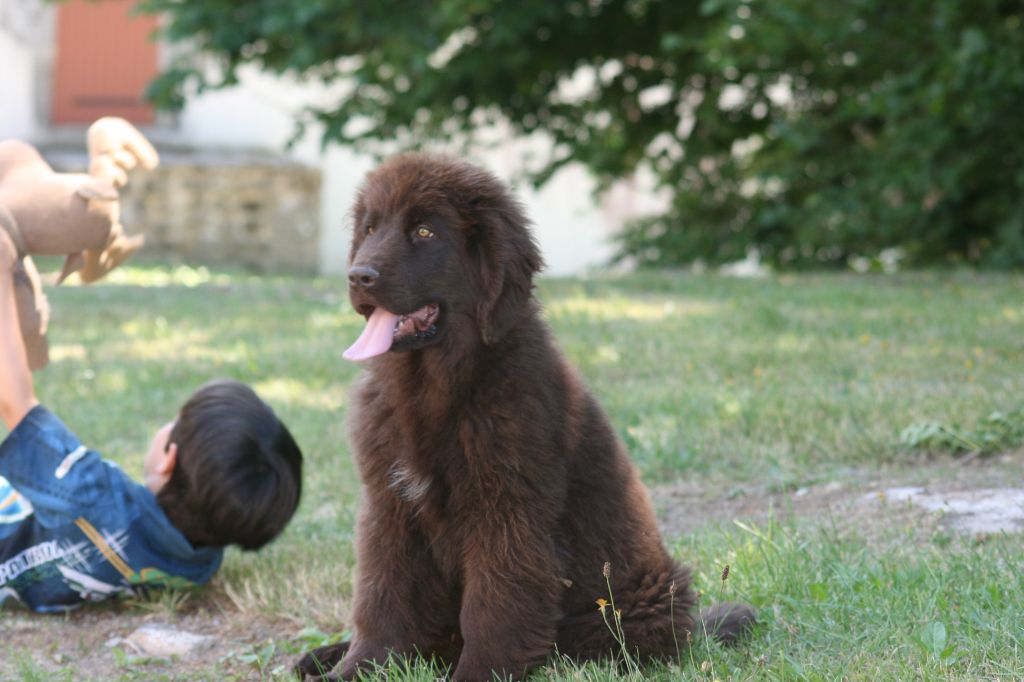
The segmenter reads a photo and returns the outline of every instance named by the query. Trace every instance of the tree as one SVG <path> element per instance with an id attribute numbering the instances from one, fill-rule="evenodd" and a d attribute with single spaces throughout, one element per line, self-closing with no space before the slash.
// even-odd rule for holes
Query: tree
<path id="1" fill-rule="evenodd" d="M 144 11 L 166 14 L 165 38 L 190 43 L 219 62 L 221 72 L 212 78 L 194 65 L 174 64 L 152 85 L 151 96 L 162 106 L 180 106 L 189 90 L 231 85 L 241 65 L 253 64 L 275 73 L 351 83 L 351 91 L 333 107 L 307 110 L 302 122 L 322 122 L 325 139 L 363 147 L 384 140 L 414 144 L 455 136 L 496 121 L 508 122 L 518 134 L 547 133 L 553 141 L 551 156 L 534 177 L 541 183 L 566 163 L 581 162 L 605 185 L 646 167 L 673 199 L 666 214 L 634 223 L 622 236 L 622 251 L 654 264 L 732 260 L 756 246 L 764 259 L 786 267 L 845 263 L 853 255 L 871 256 L 898 246 L 912 263 L 963 261 L 1000 266 L 1024 266 L 1024 1 L 1020 0 L 843 0 L 835 3 L 810 0 L 441 0 L 429 1 L 304 0 L 300 3 L 222 0 L 143 0 Z"/>

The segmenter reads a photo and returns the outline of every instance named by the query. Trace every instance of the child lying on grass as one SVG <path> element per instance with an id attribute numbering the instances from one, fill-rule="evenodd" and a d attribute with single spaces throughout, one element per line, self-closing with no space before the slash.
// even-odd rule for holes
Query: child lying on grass
<path id="1" fill-rule="evenodd" d="M 37 400 L 20 333 L 12 282 L 17 255 L 7 236 L 0 231 L 0 415 L 10 432 L 0 447 L 0 604 L 12 598 L 39 612 L 59 612 L 83 603 L 151 587 L 180 586 L 206 583 L 220 566 L 224 547 L 233 544 L 252 550 L 265 545 L 281 532 L 299 504 L 302 454 L 286 427 L 249 387 L 234 381 L 218 381 L 202 387 L 185 403 L 175 421 L 158 430 L 143 461 L 144 485 L 132 481 L 118 467 L 87 448 Z"/>

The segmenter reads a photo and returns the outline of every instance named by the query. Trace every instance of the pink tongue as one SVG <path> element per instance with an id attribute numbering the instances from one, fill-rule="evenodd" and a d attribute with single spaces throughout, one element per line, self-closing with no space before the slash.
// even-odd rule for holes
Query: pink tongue
<path id="1" fill-rule="evenodd" d="M 371 315 L 362 333 L 352 346 L 342 354 L 345 359 L 356 361 L 362 361 L 381 354 L 387 352 L 392 345 L 395 326 L 400 317 L 378 306 Z"/>

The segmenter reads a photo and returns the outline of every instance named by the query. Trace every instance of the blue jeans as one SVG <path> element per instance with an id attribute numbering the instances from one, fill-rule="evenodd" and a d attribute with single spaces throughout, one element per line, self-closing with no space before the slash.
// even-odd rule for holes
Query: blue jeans
<path id="1" fill-rule="evenodd" d="M 0 476 L 0 527 L 6 524 L 10 524 L 15 523 L 25 518 L 31 514 L 33 510 L 31 504 L 13 488 L 6 479 Z"/>

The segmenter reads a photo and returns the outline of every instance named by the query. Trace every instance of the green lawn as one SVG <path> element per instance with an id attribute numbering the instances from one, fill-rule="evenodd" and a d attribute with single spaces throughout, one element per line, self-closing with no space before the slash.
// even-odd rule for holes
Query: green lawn
<path id="1" fill-rule="evenodd" d="M 1024 276 L 955 272 L 889 276 L 797 275 L 748 280 L 649 272 L 620 278 L 543 280 L 538 287 L 550 321 L 570 360 L 581 368 L 651 485 L 684 478 L 709 485 L 756 484 L 779 490 L 848 477 L 851 471 L 881 465 L 910 468 L 922 463 L 922 451 L 910 447 L 903 429 L 928 422 L 973 433 L 996 411 L 1020 420 L 1024 403 Z M 280 539 L 258 555 L 231 551 L 215 583 L 188 602 L 225 604 L 230 613 L 270 614 L 292 624 L 265 652 L 254 652 L 253 674 L 279 674 L 302 643 L 294 638 L 302 627 L 341 632 L 351 594 L 353 517 L 358 487 L 346 440 L 347 388 L 360 368 L 341 359 L 341 351 L 358 335 L 362 320 L 348 309 L 342 280 L 253 276 L 197 268 L 125 267 L 97 286 L 52 288 L 52 366 L 36 375 L 41 399 L 89 444 L 137 476 L 147 441 L 201 382 L 223 375 L 251 383 L 290 426 L 306 456 L 305 496 L 294 522 Z M 731 652 L 698 640 L 680 666 L 642 671 L 644 679 L 1022 679 L 1024 672 L 1024 543 L 1020 537 L 991 537 L 983 544 L 945 535 L 932 541 L 878 542 L 869 534 L 838 532 L 827 523 L 785 518 L 752 527 L 715 526 L 689 536 L 665 538 L 669 547 L 696 571 L 705 594 L 750 600 L 760 607 L 762 623 L 753 639 Z M 627 679 L 608 667 L 557 665 L 538 673 L 538 679 Z M 392 679 L 432 679 L 429 669 L 419 666 Z M 727 584 L 718 579 L 725 563 L 732 568 Z"/>

